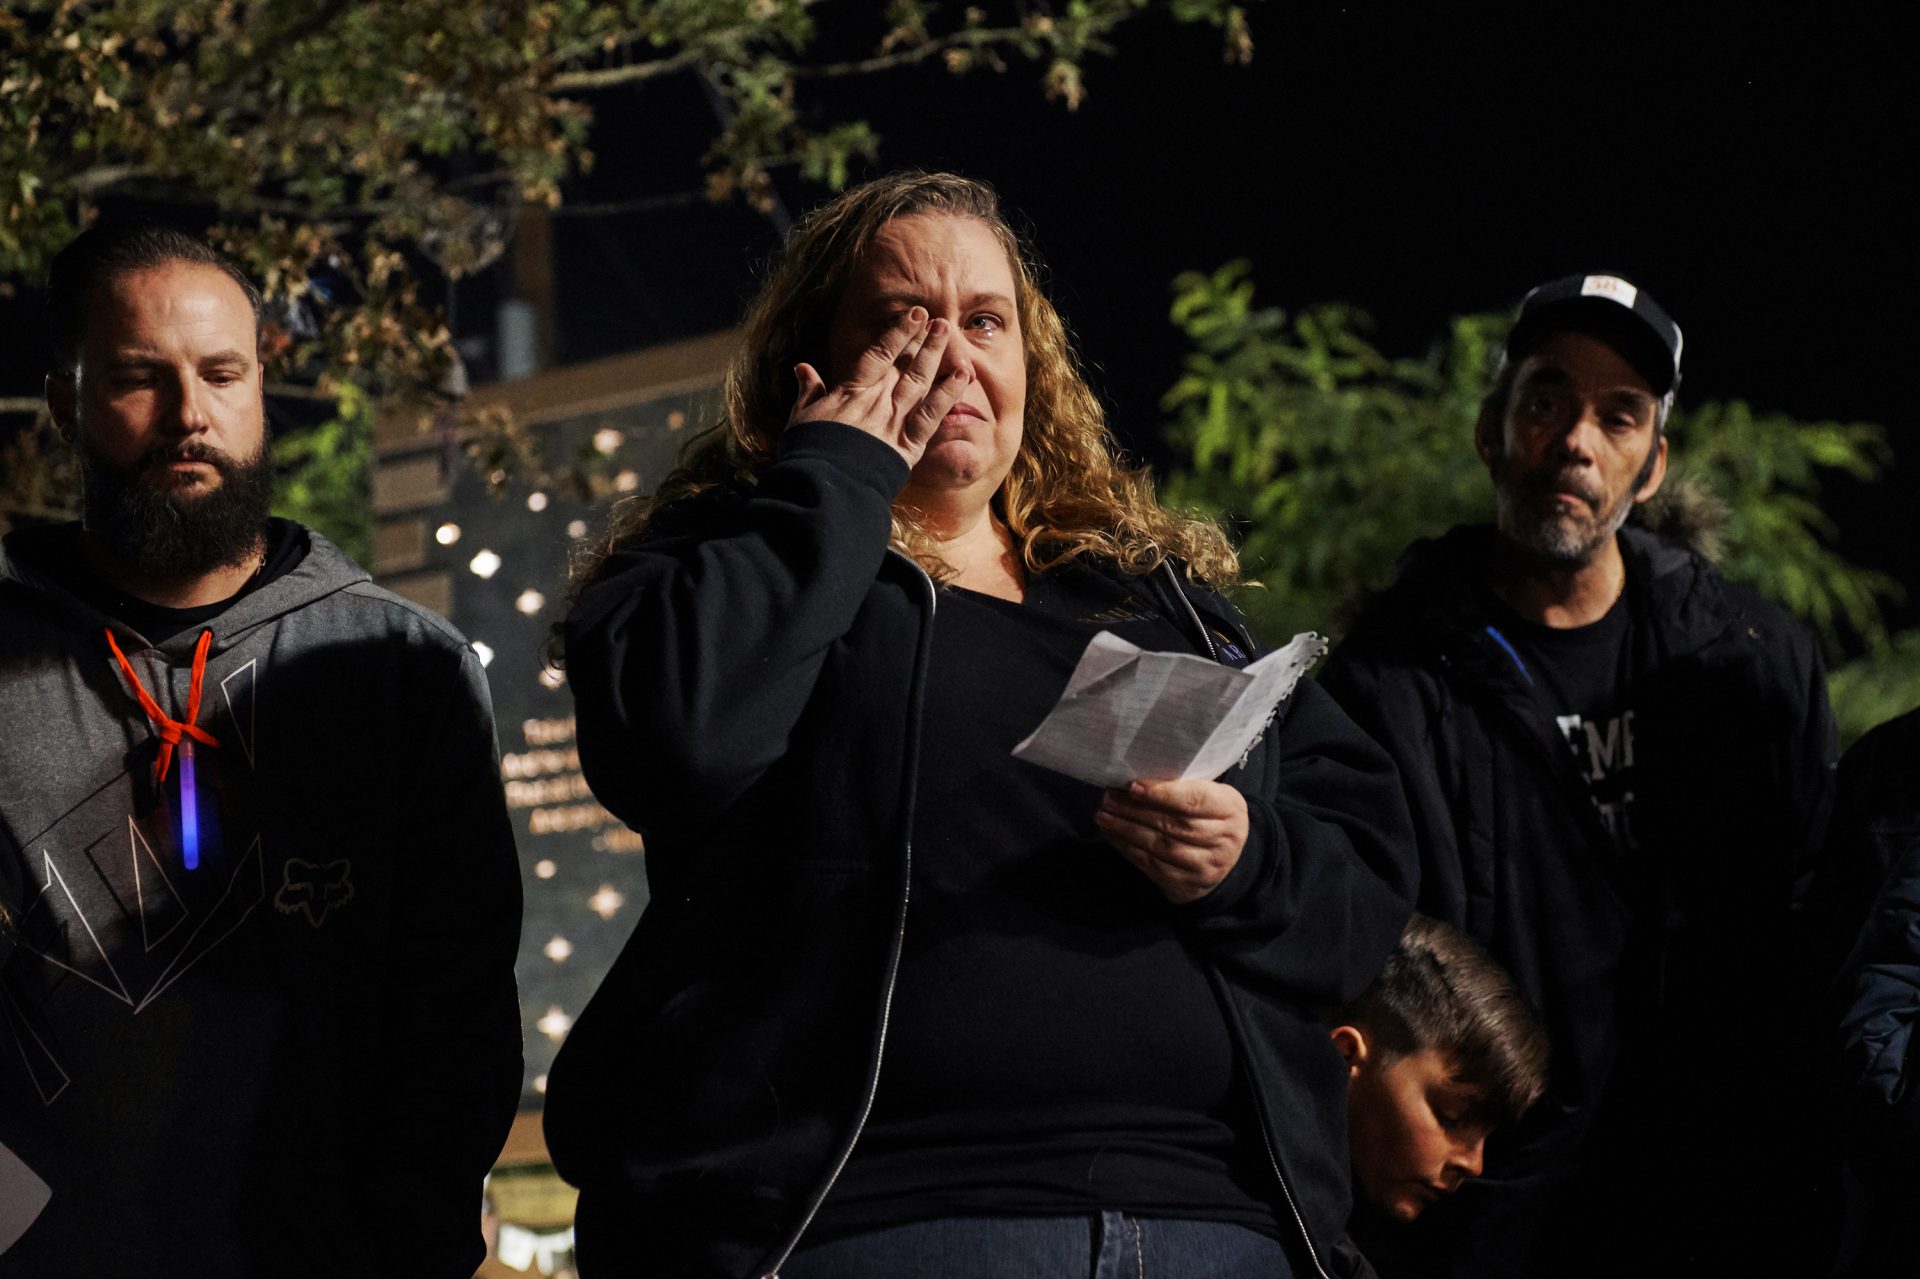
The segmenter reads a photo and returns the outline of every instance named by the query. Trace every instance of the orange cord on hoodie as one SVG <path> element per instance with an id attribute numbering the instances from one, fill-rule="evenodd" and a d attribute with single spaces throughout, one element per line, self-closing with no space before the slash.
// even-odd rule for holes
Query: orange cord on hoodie
<path id="1" fill-rule="evenodd" d="M 160 743 L 155 764 L 155 783 L 164 781 L 168 773 L 174 750 L 184 736 L 212 747 L 219 747 L 219 740 L 196 725 L 201 702 L 206 660 L 213 636 L 211 629 L 201 632 L 194 652 L 186 717 L 184 721 L 177 721 L 167 716 L 142 683 L 121 650 L 110 628 L 105 633 L 111 651 L 140 705 L 153 724 Z"/>

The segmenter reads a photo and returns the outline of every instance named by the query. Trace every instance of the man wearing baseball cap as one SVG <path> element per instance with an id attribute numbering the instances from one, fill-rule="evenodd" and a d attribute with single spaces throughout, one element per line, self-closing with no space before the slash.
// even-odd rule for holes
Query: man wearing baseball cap
<path id="1" fill-rule="evenodd" d="M 1822 840 L 1836 742 L 1817 651 L 1806 634 L 1687 545 L 1628 523 L 1667 477 L 1666 421 L 1680 378 L 1682 332 L 1648 293 L 1616 275 L 1579 275 L 1539 285 L 1523 301 L 1477 423 L 1474 443 L 1492 478 L 1498 519 L 1412 545 L 1392 586 L 1369 601 L 1322 678 L 1346 709 L 1397 757 L 1421 842 L 1420 910 L 1461 927 L 1488 947 L 1542 1014 L 1554 1046 L 1548 1093 L 1506 1143 L 1490 1143 L 1485 1174 L 1405 1231 L 1379 1230 L 1361 1239 L 1385 1277 L 1745 1273 L 1799 1273 L 1792 1249 L 1814 1246 L 1794 1109 L 1807 1105 L 1792 1054 L 1801 986 L 1788 919 L 1796 885 Z"/>

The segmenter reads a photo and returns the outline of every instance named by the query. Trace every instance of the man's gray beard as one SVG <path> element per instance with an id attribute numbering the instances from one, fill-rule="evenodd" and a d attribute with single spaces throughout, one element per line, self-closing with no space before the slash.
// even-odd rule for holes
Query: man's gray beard
<path id="1" fill-rule="evenodd" d="M 1509 486 L 1497 486 L 1497 528 L 1506 539 L 1543 562 L 1562 567 L 1576 567 L 1589 561 L 1598 550 L 1612 540 L 1632 512 L 1632 500 L 1624 500 L 1597 525 L 1577 524 L 1529 509 L 1524 497 L 1515 495 Z"/>
<path id="2" fill-rule="evenodd" d="M 271 458 L 265 443 L 253 458 L 242 460 L 193 444 L 157 445 L 127 467 L 118 467 L 98 456 L 82 436 L 78 448 L 84 531 L 112 560 L 150 577 L 174 580 L 192 578 L 247 561 L 262 545 L 271 505 L 273 479 Z M 180 457 L 204 462 L 220 473 L 220 483 L 207 492 L 183 498 L 144 479 L 147 471 Z"/>

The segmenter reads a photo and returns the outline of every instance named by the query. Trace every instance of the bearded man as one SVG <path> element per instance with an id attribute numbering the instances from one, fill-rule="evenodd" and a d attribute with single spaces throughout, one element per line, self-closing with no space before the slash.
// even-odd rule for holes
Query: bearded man
<path id="1" fill-rule="evenodd" d="M 1807 635 L 1753 593 L 1726 580 L 1700 553 L 1626 523 L 1667 476 L 1666 421 L 1680 376 L 1681 331 L 1648 294 L 1615 275 L 1585 275 L 1548 282 L 1526 295 L 1477 422 L 1475 444 L 1493 479 L 1499 519 L 1410 547 L 1393 586 L 1369 601 L 1322 677 L 1339 702 L 1396 757 L 1413 810 L 1423 866 L 1419 910 L 1459 926 L 1489 948 L 1542 1013 L 1555 1046 L 1548 1094 L 1509 1140 L 1489 1143 L 1486 1174 L 1405 1232 L 1357 1230 L 1384 1277 L 1749 1273 L 1817 1273 L 1790 1260 L 1819 1234 L 1797 1189 L 1811 1162 L 1792 1153 L 1805 1100 L 1793 1047 L 1808 974 L 1798 971 L 1789 910 L 1823 836 L 1836 743 L 1818 653 Z"/>
<path id="2" fill-rule="evenodd" d="M 521 892 L 481 663 L 444 621 L 382 590 L 319 533 L 268 514 L 271 485 L 259 348 L 260 297 L 242 274 L 200 241 L 170 229 L 123 225 L 86 231 L 56 258 L 49 282 L 49 410 L 79 459 L 84 511 L 77 524 L 15 529 L 0 556 L 0 1196 L 14 1205 L 0 1239 L 0 1271 L 10 1276 L 471 1275 L 480 1259 L 479 1189 L 517 1105 L 521 1057 L 514 980 Z"/>

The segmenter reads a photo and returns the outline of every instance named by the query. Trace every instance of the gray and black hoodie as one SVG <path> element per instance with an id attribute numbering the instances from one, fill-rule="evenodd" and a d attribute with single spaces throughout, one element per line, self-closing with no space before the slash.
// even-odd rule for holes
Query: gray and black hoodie
<path id="1" fill-rule="evenodd" d="M 57 569 L 60 529 L 10 533 L 0 558 L 0 1139 L 53 1189 L 51 1203 L 0 1263 L 7 1275 L 471 1275 L 482 1253 L 475 1223 L 479 1187 L 515 1110 L 521 1059 L 513 970 L 521 906 L 513 840 L 500 788 L 491 708 L 479 660 L 445 621 L 375 586 L 345 554 L 315 533 L 301 562 L 206 621 L 156 645 L 72 592 Z"/>

